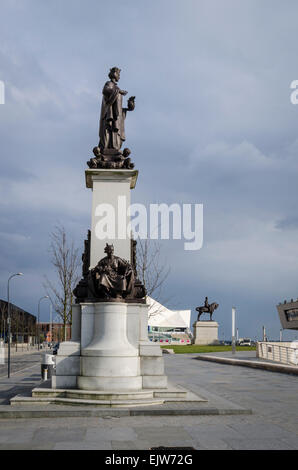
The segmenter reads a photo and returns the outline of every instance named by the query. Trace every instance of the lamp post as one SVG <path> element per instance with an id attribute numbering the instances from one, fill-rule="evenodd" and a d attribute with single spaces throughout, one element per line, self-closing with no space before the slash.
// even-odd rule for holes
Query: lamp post
<path id="1" fill-rule="evenodd" d="M 234 307 L 232 307 L 232 354 L 235 354 L 236 350 L 235 343 L 235 332 L 236 318 L 235 320 L 236 312 L 236 308 Z"/>
<path id="2" fill-rule="evenodd" d="M 10 374 L 11 350 L 10 344 L 11 334 L 11 323 L 10 304 L 10 300 L 9 293 L 10 295 L 9 286 L 10 280 L 14 277 L 23 275 L 23 273 L 15 273 L 9 277 L 7 284 L 7 314 L 8 334 L 8 378 L 10 378 Z"/>
<path id="3" fill-rule="evenodd" d="M 50 301 L 50 339 L 51 349 L 52 347 L 53 340 L 52 329 L 52 322 L 53 324 L 52 315 L 52 304 Z"/>
<path id="4" fill-rule="evenodd" d="M 42 296 L 39 300 L 38 305 L 38 329 L 37 327 L 38 333 L 38 352 L 40 349 L 40 329 L 39 325 L 40 321 L 40 304 L 41 300 L 48 298 L 50 297 L 47 294 L 46 296 Z"/>

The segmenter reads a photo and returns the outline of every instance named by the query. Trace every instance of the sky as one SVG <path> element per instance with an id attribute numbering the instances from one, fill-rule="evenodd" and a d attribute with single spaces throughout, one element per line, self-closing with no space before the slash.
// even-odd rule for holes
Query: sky
<path id="1" fill-rule="evenodd" d="M 281 301 L 298 298 L 298 184 L 298 105 L 292 105 L 290 83 L 298 78 L 297 54 L 298 44 L 297 22 L 298 4 L 293 0 L 206 0 L 115 0 L 111 2 L 95 0 L 2 0 L 0 8 L 0 79 L 5 85 L 5 103 L 0 106 L 0 298 L 6 299 L 7 278 L 13 273 L 21 271 L 25 275 L 11 280 L 11 302 L 36 315 L 38 300 L 45 294 L 43 286 L 44 276 L 55 279 L 49 255 L 50 234 L 58 223 L 62 224 L 81 251 L 91 220 L 91 192 L 85 186 L 86 161 L 92 156 L 92 149 L 98 142 L 98 126 L 102 87 L 112 66 L 122 68 L 120 86 L 136 97 L 136 109 L 126 120 L 126 142 L 139 174 L 137 185 L 132 194 L 133 203 L 200 203 L 204 205 L 204 244 L 199 251 L 185 251 L 181 240 L 161 241 L 163 258 L 171 270 L 164 289 L 168 308 L 192 310 L 192 323 L 196 318 L 195 307 L 203 304 L 205 296 L 220 304 L 213 318 L 219 322 L 219 339 L 231 339 L 231 307 L 236 306 L 237 325 L 240 337 L 261 338 L 263 324 L 270 339 L 278 339 L 280 327 L 276 306 Z M 48 303 L 41 303 L 41 320 L 49 319 Z M 284 339 L 294 338 L 298 333 L 284 332 Z"/>

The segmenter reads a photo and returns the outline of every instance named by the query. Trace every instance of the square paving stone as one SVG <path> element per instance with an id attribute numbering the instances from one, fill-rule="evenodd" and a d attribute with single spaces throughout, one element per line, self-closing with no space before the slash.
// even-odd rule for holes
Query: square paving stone
<path id="1" fill-rule="evenodd" d="M 112 441 L 112 449 L 115 450 L 147 450 L 151 447 L 149 441 L 137 439 L 133 441 Z"/>
<path id="2" fill-rule="evenodd" d="M 208 440 L 211 442 L 214 438 L 219 439 L 223 439 L 226 437 L 239 438 L 239 432 L 235 430 L 229 425 L 225 425 L 220 423 L 214 424 L 207 424 L 195 426 L 185 426 L 185 428 L 189 434 L 201 442 L 202 437 L 205 441 Z M 247 426 L 244 423 L 243 426 Z"/>
<path id="3" fill-rule="evenodd" d="M 96 442 L 97 440 L 112 441 L 133 441 L 137 439 L 137 435 L 135 431 L 131 428 L 127 427 L 118 427 L 94 427 L 87 430 L 85 441 L 87 442 L 92 441 Z"/>
<path id="4" fill-rule="evenodd" d="M 86 428 L 65 428 L 56 426 L 58 427 L 55 429 L 51 428 L 51 429 L 44 428 L 36 429 L 33 438 L 33 444 L 49 443 L 70 442 L 79 442 L 84 440 L 86 433 Z"/>
<path id="5" fill-rule="evenodd" d="M 54 447 L 54 450 L 113 450 L 111 443 L 112 442 L 102 441 L 104 440 L 100 441 L 91 441 L 85 442 L 87 441 L 79 442 L 68 442 L 70 441 L 64 442 L 56 443 Z"/>
<path id="6" fill-rule="evenodd" d="M 292 433 L 285 430 L 283 428 L 272 423 L 265 424 L 260 422 L 257 422 L 253 424 L 230 424 L 231 428 L 235 430 L 238 434 L 240 434 L 249 438 L 253 438 L 257 439 L 258 438 L 263 439 L 261 438 L 276 439 L 284 439 L 292 437 Z"/>
<path id="7" fill-rule="evenodd" d="M 3 426 L 3 423 L 1 423 L 2 427 L 0 431 L 0 443 L 3 444 L 5 443 L 13 445 L 19 443 L 24 443 L 31 442 L 33 438 L 34 433 L 34 429 L 27 429 L 23 427 L 21 428 L 8 428 Z"/>
<path id="8" fill-rule="evenodd" d="M 176 427 L 165 426 L 161 427 L 155 427 L 135 428 L 139 440 L 144 440 L 149 441 L 151 445 L 156 445 L 187 446 L 193 446 L 193 441 L 192 436 L 182 427 Z"/>
<path id="9" fill-rule="evenodd" d="M 267 439 L 227 439 L 228 444 L 232 447 L 233 450 L 292 450 L 291 446 L 284 442 L 280 440 L 276 439 Z"/>
<path id="10" fill-rule="evenodd" d="M 202 448 L 205 450 L 232 450 L 232 446 L 223 440 L 215 437 L 199 437 L 199 441 L 196 448 Z"/>

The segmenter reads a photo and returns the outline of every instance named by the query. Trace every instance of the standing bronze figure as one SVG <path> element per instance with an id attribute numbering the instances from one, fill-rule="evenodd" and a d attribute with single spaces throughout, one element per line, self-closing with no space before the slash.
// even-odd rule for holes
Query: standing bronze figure
<path id="1" fill-rule="evenodd" d="M 127 91 L 121 90 L 118 86 L 118 82 L 120 78 L 121 69 L 114 67 L 110 70 L 109 76 L 110 80 L 105 83 L 102 93 L 103 94 L 100 119 L 99 134 L 100 139 L 99 144 L 99 148 L 103 154 L 108 148 L 112 153 L 112 149 L 117 153 L 121 148 L 122 144 L 125 140 L 125 127 L 124 125 L 127 111 L 132 111 L 135 107 L 135 97 L 129 97 L 127 108 L 123 108 L 122 105 L 123 96 L 127 95 Z"/>
<path id="2" fill-rule="evenodd" d="M 204 313 L 209 313 L 210 315 L 210 321 L 212 321 L 212 316 L 215 310 L 218 308 L 219 304 L 215 302 L 209 304 L 208 299 L 208 297 L 205 297 L 204 306 L 200 306 L 196 308 L 196 312 L 197 310 L 199 312 L 198 316 L 197 321 L 200 321 L 200 316 Z"/>
<path id="3" fill-rule="evenodd" d="M 127 93 L 127 91 L 120 89 L 118 85 L 121 70 L 117 67 L 110 68 L 109 76 L 110 80 L 105 83 L 102 92 L 102 99 L 99 129 L 99 143 L 97 147 L 94 147 L 93 152 L 96 158 L 91 158 L 87 163 L 90 168 L 107 168 L 116 169 L 121 168 L 132 169 L 134 165 L 129 157 L 130 153 L 130 149 L 126 148 L 121 152 L 122 145 L 125 140 L 125 122 L 127 111 L 133 111 L 135 108 L 135 96 L 131 96 L 128 100 L 127 107 L 122 108 L 123 98 Z"/>

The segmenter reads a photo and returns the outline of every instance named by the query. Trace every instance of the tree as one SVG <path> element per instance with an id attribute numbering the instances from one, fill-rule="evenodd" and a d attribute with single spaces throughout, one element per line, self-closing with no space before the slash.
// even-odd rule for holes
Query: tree
<path id="1" fill-rule="evenodd" d="M 63 332 L 64 342 L 66 339 L 66 325 L 72 323 L 72 306 L 74 298 L 73 294 L 73 290 L 79 280 L 78 268 L 80 263 L 79 262 L 78 249 L 74 247 L 73 241 L 69 240 L 64 227 L 59 224 L 50 235 L 50 246 L 51 262 L 55 269 L 57 276 L 57 278 L 55 282 L 50 281 L 45 275 L 44 287 L 49 297 L 54 309 L 63 323 Z"/>
<path id="2" fill-rule="evenodd" d="M 146 240 L 138 239 L 136 251 L 136 266 L 138 278 L 139 278 L 145 287 L 147 292 L 147 296 L 153 296 L 159 302 L 167 302 L 163 297 L 163 290 L 164 284 L 170 272 L 170 269 L 167 265 L 161 254 L 161 244 L 155 240 L 144 239 Z M 160 307 L 152 305 L 149 309 L 149 317 L 156 315 L 160 312 Z"/>

